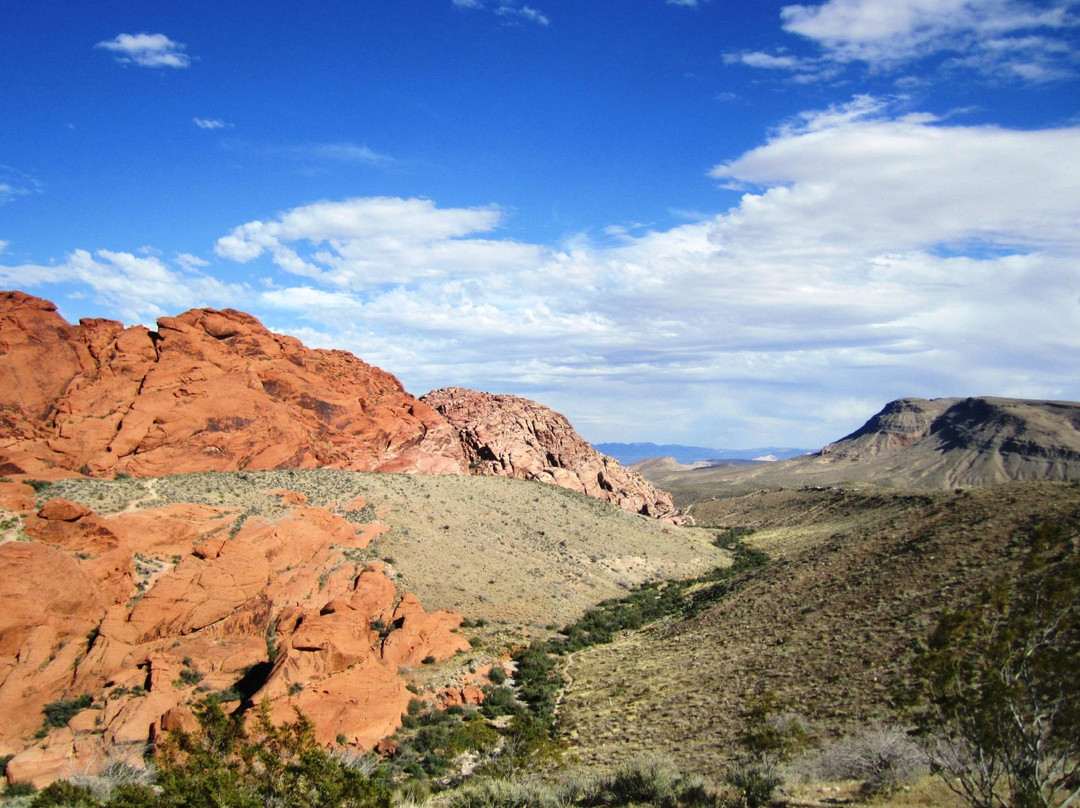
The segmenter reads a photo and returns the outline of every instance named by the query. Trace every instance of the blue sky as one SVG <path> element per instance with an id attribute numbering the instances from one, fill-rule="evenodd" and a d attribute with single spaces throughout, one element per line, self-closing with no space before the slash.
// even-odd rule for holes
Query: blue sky
<path id="1" fill-rule="evenodd" d="M 366 0 L 296 3 L 14 1 L 5 5 L 0 54 L 0 285 L 51 298 L 70 321 L 96 315 L 144 325 L 193 307 L 238 308 L 314 347 L 342 348 L 394 373 L 416 395 L 447 384 L 524 395 L 560 410 L 589 440 L 676 442 L 725 447 L 792 445 L 814 448 L 853 430 L 893 397 L 982 395 L 1080 400 L 1080 0 L 817 0 L 800 4 L 759 0 Z"/>

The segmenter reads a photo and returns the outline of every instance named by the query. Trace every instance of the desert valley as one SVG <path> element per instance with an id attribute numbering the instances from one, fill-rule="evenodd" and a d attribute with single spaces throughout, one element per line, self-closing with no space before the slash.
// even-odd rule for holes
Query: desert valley
<path id="1" fill-rule="evenodd" d="M 7 291 L 0 296 L 0 743 L 10 803 L 48 805 L 269 804 L 287 792 L 295 805 L 826 805 L 871 800 L 883 805 L 974 805 L 960 775 L 934 778 L 951 761 L 940 750 L 960 737 L 936 683 L 947 650 L 971 665 L 982 614 L 1029 615 L 1064 665 L 1030 673 L 1065 697 L 1039 739 L 1049 762 L 1036 790 L 1054 806 L 1077 789 L 1076 696 L 1080 609 L 1075 576 L 1080 505 L 1080 404 L 988 398 L 896 400 L 851 435 L 809 455 L 778 462 L 688 468 L 659 458 L 630 469 L 594 451 L 561 415 L 527 399 L 446 387 L 415 399 L 393 376 L 343 351 L 311 350 L 238 311 L 202 309 L 160 319 L 156 331 L 105 320 L 64 321 L 49 301 Z M 1059 608 L 1050 624 L 1025 597 L 1045 584 Z M 990 777 L 996 793 L 1018 793 L 1016 774 L 1003 761 Z M 334 793 L 302 766 L 316 759 L 347 784 Z M 970 645 L 944 642 L 945 625 L 968 625 Z M 222 727 L 246 728 L 251 746 L 224 744 Z"/>

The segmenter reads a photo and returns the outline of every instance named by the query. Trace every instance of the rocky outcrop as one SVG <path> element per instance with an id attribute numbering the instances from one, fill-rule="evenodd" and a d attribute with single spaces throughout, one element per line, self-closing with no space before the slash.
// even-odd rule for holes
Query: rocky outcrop
<path id="1" fill-rule="evenodd" d="M 577 491 L 615 504 L 625 509 L 657 518 L 674 519 L 678 515 L 671 497 L 613 459 L 597 452 L 578 435 L 565 417 L 535 402 L 514 396 L 489 394 L 451 386 L 428 393 L 420 399 L 435 409 L 459 432 L 466 457 L 473 473 L 538 481 Z"/>
<path id="2" fill-rule="evenodd" d="M 274 721 L 292 720 L 298 707 L 313 721 L 318 739 L 325 744 L 344 743 L 367 752 L 396 729 L 412 695 L 399 673 L 410 665 L 444 660 L 471 647 L 457 631 L 462 618 L 445 610 L 428 613 L 413 594 L 399 592 L 382 562 L 365 562 L 363 550 L 384 525 L 352 522 L 340 513 L 306 505 L 301 495 L 282 491 L 286 515 L 274 522 L 232 509 L 182 503 L 103 516 L 73 501 L 57 499 L 20 512 L 28 540 L 0 543 L 0 713 L 0 755 L 14 754 L 6 770 L 10 781 L 28 780 L 40 787 L 59 777 L 98 772 L 111 760 L 140 761 L 143 748 L 161 732 L 192 726 L 192 704 L 210 692 L 237 706 L 242 696 L 256 703 L 268 700 Z M 43 725 L 44 707 L 81 698 L 90 702 L 64 722 Z M 32 502 L 30 485 L 0 481 L 2 501 L 13 504 Z"/>
<path id="3" fill-rule="evenodd" d="M 0 475 L 26 474 L 48 479 L 75 474 L 110 475 L 117 472 L 148 476 L 196 471 L 314 467 L 402 472 L 463 473 L 466 465 L 455 431 L 431 408 L 405 392 L 397 378 L 343 351 L 306 349 L 297 339 L 271 333 L 255 318 L 236 310 L 199 309 L 159 319 L 157 332 L 100 319 L 83 319 L 78 326 L 65 322 L 52 303 L 18 292 L 1 292 L 0 297 Z"/>

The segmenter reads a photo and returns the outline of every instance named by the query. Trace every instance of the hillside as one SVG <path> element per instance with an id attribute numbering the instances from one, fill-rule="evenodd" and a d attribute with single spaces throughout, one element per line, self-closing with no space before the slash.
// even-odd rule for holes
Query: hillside
<path id="1" fill-rule="evenodd" d="M 0 474 L 48 479 L 76 476 L 108 477 L 120 473 L 145 477 L 188 472 L 318 468 L 435 474 L 492 474 L 540 481 L 596 496 L 630 510 L 673 521 L 677 516 L 669 496 L 586 444 L 563 416 L 533 401 L 454 388 L 427 394 L 447 415 L 407 393 L 396 378 L 344 351 L 308 349 L 296 338 L 272 333 L 251 315 L 233 310 L 198 309 L 158 320 L 156 331 L 99 319 L 85 319 L 75 326 L 66 323 L 53 303 L 18 292 L 0 292 Z M 474 442 L 478 433 L 486 437 L 483 447 Z"/>
<path id="2" fill-rule="evenodd" d="M 726 500 L 727 512 L 715 511 L 717 524 L 755 527 L 748 543 L 771 554 L 773 561 L 740 581 L 701 595 L 704 608 L 695 618 L 663 620 L 640 632 L 574 654 L 568 666 L 569 687 L 560 715 L 561 737 L 569 743 L 568 758 L 591 770 L 607 770 L 641 750 L 663 750 L 684 768 L 710 775 L 735 754 L 744 712 L 757 697 L 771 693 L 785 710 L 800 716 L 815 741 L 897 716 L 895 698 L 916 643 L 925 639 L 941 613 L 973 600 L 1003 573 L 1016 569 L 1033 528 L 1045 518 L 1069 525 L 1080 524 L 1080 485 L 1061 483 L 1015 483 L 958 493 L 853 492 L 849 491 L 760 492 Z"/>
<path id="3" fill-rule="evenodd" d="M 369 474 L 329 470 L 289 470 L 272 472 L 219 472 L 156 478 L 66 479 L 50 484 L 0 481 L 3 532 L 0 551 L 0 710 L 14 719 L 0 727 L 0 754 L 20 753 L 8 766 L 9 778 L 39 783 L 134 754 L 161 729 L 191 727 L 190 705 L 208 691 L 269 700 L 277 720 L 298 706 L 313 719 L 321 742 L 336 742 L 364 751 L 395 730 L 414 690 L 429 700 L 479 698 L 475 672 L 547 625 L 575 619 L 590 605 L 650 579 L 695 575 L 724 562 L 728 554 L 712 546 L 706 533 L 671 526 L 556 487 L 493 477 Z M 33 741 L 46 704 L 72 703 L 82 696 L 94 700 L 74 717 L 47 728 L 42 741 Z M 460 630 L 463 618 L 486 627 Z"/>
<path id="4" fill-rule="evenodd" d="M 715 494 L 744 492 L 753 488 L 788 487 L 861 483 L 901 488 L 940 489 L 989 485 L 1014 480 L 1068 480 L 1080 478 L 1080 403 L 978 397 L 937 399 L 901 399 L 890 403 L 858 430 L 813 454 L 773 463 L 687 470 L 661 465 L 642 466 L 639 470 L 650 481 L 672 492 L 680 508 Z"/>

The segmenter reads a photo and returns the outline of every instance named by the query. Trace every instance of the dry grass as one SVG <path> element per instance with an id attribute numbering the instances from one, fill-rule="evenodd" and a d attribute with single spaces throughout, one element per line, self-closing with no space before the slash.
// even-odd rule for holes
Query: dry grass
<path id="1" fill-rule="evenodd" d="M 562 625 L 579 617 L 589 606 L 651 579 L 692 577 L 727 562 L 727 554 L 712 545 L 713 531 L 672 527 L 564 489 L 512 479 L 469 476 L 400 475 L 319 470 L 267 472 L 206 473 L 147 479 L 124 478 L 113 481 L 75 479 L 58 481 L 40 494 L 41 498 L 64 496 L 83 503 L 104 514 L 183 501 L 242 510 L 246 515 L 278 520 L 288 512 L 270 491 L 284 488 L 306 495 L 310 504 L 339 510 L 362 496 L 371 507 L 357 518 L 385 522 L 391 529 L 372 543 L 368 556 L 388 561 L 404 587 L 416 593 L 427 608 L 444 608 L 493 625 L 476 633 L 487 646 L 518 643 L 522 632 L 507 636 L 506 627 Z"/>
<path id="2" fill-rule="evenodd" d="M 744 585 L 690 620 L 662 622 L 612 644 L 577 652 L 569 665 L 572 680 L 560 716 L 563 736 L 569 741 L 571 758 L 590 768 L 605 771 L 640 750 L 662 750 L 685 769 L 713 777 L 738 751 L 737 736 L 748 701 L 768 691 L 802 717 L 812 736 L 822 740 L 897 715 L 895 698 L 916 642 L 927 635 L 943 610 L 967 601 L 1019 561 L 1027 531 L 1038 520 L 1052 516 L 1071 524 L 1080 520 L 1080 487 L 1070 484 L 1026 482 L 963 493 L 942 493 L 917 500 L 848 492 L 810 518 L 806 533 L 787 521 L 798 513 L 794 502 L 777 510 L 775 497 L 761 496 L 760 530 L 748 543 L 779 550 L 780 558 L 747 578 Z M 742 502 L 731 504 L 740 521 L 753 514 Z M 823 503 L 811 497 L 809 507 Z"/>

